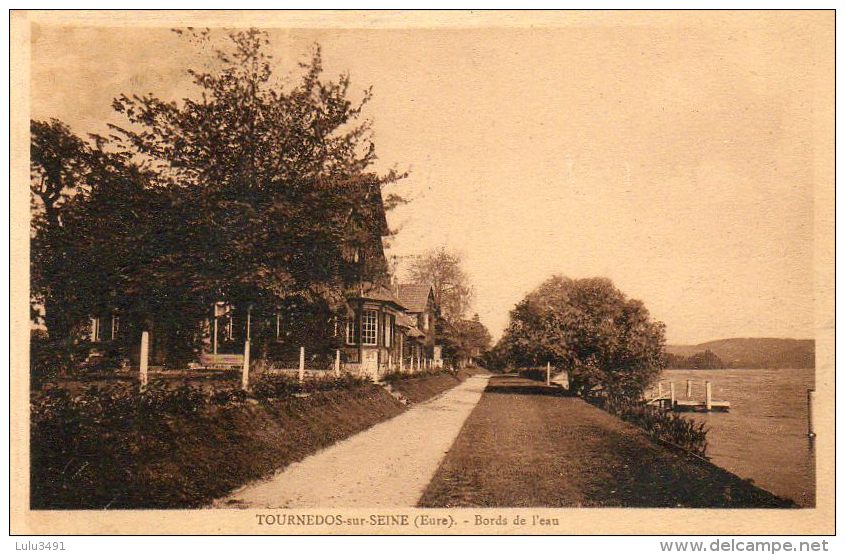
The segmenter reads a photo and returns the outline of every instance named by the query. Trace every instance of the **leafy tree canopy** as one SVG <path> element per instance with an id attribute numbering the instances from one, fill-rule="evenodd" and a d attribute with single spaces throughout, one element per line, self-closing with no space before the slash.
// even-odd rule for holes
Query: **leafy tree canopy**
<path id="1" fill-rule="evenodd" d="M 443 246 L 427 251 L 413 260 L 410 266 L 410 277 L 414 282 L 428 284 L 432 286 L 435 303 L 439 308 L 441 316 L 450 322 L 456 322 L 464 317 L 472 302 L 473 290 L 468 277 L 463 269 L 461 256 L 448 250 Z"/>
<path id="2" fill-rule="evenodd" d="M 448 358 L 461 362 L 472 357 L 481 357 L 489 348 L 492 340 L 490 334 L 476 313 L 471 319 L 463 319 L 451 322 L 443 321 L 442 341 L 444 349 L 444 355 Z"/>
<path id="3" fill-rule="evenodd" d="M 326 320 L 342 309 L 346 287 L 357 279 L 384 279 L 387 267 L 374 256 L 366 256 L 387 232 L 383 210 L 401 200 L 394 196 L 382 199 L 382 187 L 404 177 L 394 171 L 379 175 L 370 169 L 376 158 L 370 123 L 361 114 L 372 93 L 366 89 L 358 102 L 350 100 L 350 76 L 325 79 L 318 45 L 290 85 L 277 78 L 266 33 L 256 29 L 230 31 L 222 39 L 210 31 L 176 30 L 196 45 L 213 51 L 212 69 L 188 69 L 196 92 L 178 101 L 147 95 L 120 95 L 112 104 L 125 123 L 112 125 L 109 137 L 78 138 L 60 121 L 32 121 L 33 306 L 42 313 L 50 340 L 72 337 L 74 327 L 99 310 L 119 310 L 123 326 L 145 327 L 151 321 L 166 328 L 164 334 L 186 345 L 198 345 L 201 323 L 215 301 L 270 311 L 282 306 L 309 304 L 323 306 Z"/>
<path id="4" fill-rule="evenodd" d="M 665 340 L 665 327 L 663 323 L 654 321 L 641 301 L 629 299 L 606 278 L 572 279 L 555 275 L 526 296 L 511 312 L 509 325 L 495 350 L 512 366 L 541 366 L 550 361 L 554 366 L 569 370 L 571 387 L 585 395 L 598 386 L 611 394 L 629 397 L 638 396 L 663 368 L 663 351 Z"/>

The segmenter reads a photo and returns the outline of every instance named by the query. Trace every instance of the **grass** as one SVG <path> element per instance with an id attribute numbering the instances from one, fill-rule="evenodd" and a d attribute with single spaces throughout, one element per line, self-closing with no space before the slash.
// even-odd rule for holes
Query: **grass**
<path id="1" fill-rule="evenodd" d="M 791 501 L 777 497 L 726 471 L 686 453 L 657 444 L 643 431 L 575 397 L 568 397 L 525 378 L 494 377 L 419 502 L 424 507 L 795 507 Z"/>

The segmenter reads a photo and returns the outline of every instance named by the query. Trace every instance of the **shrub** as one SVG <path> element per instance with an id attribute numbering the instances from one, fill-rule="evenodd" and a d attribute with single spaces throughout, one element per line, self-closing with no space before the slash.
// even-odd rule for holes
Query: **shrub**
<path id="1" fill-rule="evenodd" d="M 297 378 L 289 375 L 273 375 L 265 374 L 253 382 L 251 389 L 251 396 L 260 399 L 271 399 L 299 393 L 304 393 L 360 387 L 367 383 L 371 383 L 369 379 L 348 374 L 337 376 L 329 374 L 316 378 L 312 377 L 300 383 Z"/>
<path id="2" fill-rule="evenodd" d="M 324 391 L 340 389 L 356 388 L 368 384 L 372 383 L 369 378 L 357 376 L 350 374 L 344 374 L 340 376 L 329 375 L 315 379 L 308 380 L 301 384 L 301 390 L 306 392 L 311 391 Z"/>
<path id="3" fill-rule="evenodd" d="M 151 468 L 163 463 L 156 454 L 178 450 L 179 434 L 190 421 L 201 422 L 215 414 L 207 409 L 217 406 L 234 406 L 245 401 L 249 394 L 231 385 L 209 391 L 193 385 L 173 386 L 172 382 L 161 380 L 152 382 L 144 393 L 139 392 L 135 382 L 112 382 L 90 386 L 79 391 L 54 386 L 30 393 L 31 411 L 31 499 L 35 506 L 53 508 L 97 508 L 132 505 L 132 496 L 143 496 L 137 485 L 146 478 L 138 474 L 139 468 Z M 321 391 L 360 387 L 369 381 L 353 376 L 329 376 L 300 384 L 293 378 L 282 376 L 267 376 L 255 381 L 252 396 L 259 398 L 278 398 L 304 391 Z M 171 488 L 170 477 L 163 476 L 162 487 Z M 131 484 L 129 492 L 114 485 Z M 190 441 L 209 441 L 204 438 L 190 438 Z"/>
<path id="4" fill-rule="evenodd" d="M 182 385 L 173 389 L 168 388 L 163 382 L 153 382 L 143 394 L 139 394 L 139 408 L 141 412 L 149 414 L 167 414 L 180 415 L 196 413 L 207 405 L 210 396 L 200 389 L 189 385 Z"/>
<path id="5" fill-rule="evenodd" d="M 39 387 L 41 383 L 61 375 L 70 375 L 76 372 L 78 368 L 88 355 L 90 349 L 86 343 L 69 340 L 61 341 L 50 340 L 43 330 L 33 330 L 31 334 L 30 349 L 30 374 L 33 387 Z"/>
<path id="6" fill-rule="evenodd" d="M 221 406 L 232 405 L 243 403 L 249 395 L 239 387 L 238 388 L 220 389 L 215 390 L 211 393 L 210 398 L 211 403 Z"/>
<path id="7" fill-rule="evenodd" d="M 413 378 L 417 378 L 428 377 L 447 374 L 453 376 L 457 376 L 457 371 L 455 370 L 445 368 L 437 369 L 418 371 L 412 373 L 395 371 L 382 376 L 381 381 L 390 382 Z"/>
<path id="8" fill-rule="evenodd" d="M 659 408 L 646 405 L 640 402 L 632 402 L 620 397 L 597 397 L 592 399 L 594 403 L 624 420 L 639 427 L 657 439 L 673 444 L 700 456 L 705 456 L 707 447 L 707 429 L 704 423 L 699 423 L 670 411 L 665 411 Z"/>
<path id="9" fill-rule="evenodd" d="M 251 395 L 258 399 L 269 399 L 281 397 L 293 394 L 300 391 L 299 383 L 297 379 L 286 375 L 271 375 L 265 374 L 252 382 L 251 387 Z"/>

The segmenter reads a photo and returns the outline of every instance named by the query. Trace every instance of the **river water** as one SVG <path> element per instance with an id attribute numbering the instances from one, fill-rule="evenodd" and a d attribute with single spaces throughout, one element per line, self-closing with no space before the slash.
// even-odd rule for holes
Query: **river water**
<path id="1" fill-rule="evenodd" d="M 725 400 L 731 403 L 730 412 L 688 413 L 690 417 L 707 423 L 709 429 L 707 454 L 715 464 L 743 478 L 750 478 L 760 487 L 781 496 L 790 498 L 802 506 L 811 507 L 815 505 L 815 463 L 813 445 L 807 436 L 807 390 L 814 388 L 814 369 L 737 369 L 715 370 L 673 370 L 663 372 L 664 391 L 668 391 L 667 381 L 675 382 L 676 396 L 680 399 L 686 398 L 686 379 L 693 380 L 692 399 L 704 400 L 704 380 L 711 380 L 714 400 Z"/>

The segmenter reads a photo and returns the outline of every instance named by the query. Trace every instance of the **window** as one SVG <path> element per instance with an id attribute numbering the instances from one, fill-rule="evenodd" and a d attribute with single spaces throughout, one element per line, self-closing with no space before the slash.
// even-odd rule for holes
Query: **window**
<path id="1" fill-rule="evenodd" d="M 357 344 L 358 338 L 358 329 L 356 323 L 357 317 L 354 315 L 347 319 L 346 328 L 346 340 L 347 344 Z"/>
<path id="2" fill-rule="evenodd" d="M 109 317 L 91 317 L 90 340 L 93 342 L 112 340 L 116 339 L 119 329 L 119 318 L 116 314 Z"/>
<path id="3" fill-rule="evenodd" d="M 378 312 L 374 310 L 367 310 L 363 313 L 361 329 L 361 339 L 363 344 L 368 345 L 376 345 L 378 336 Z"/>

